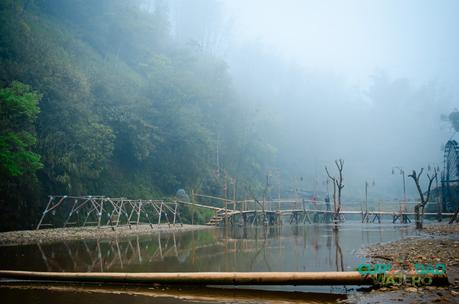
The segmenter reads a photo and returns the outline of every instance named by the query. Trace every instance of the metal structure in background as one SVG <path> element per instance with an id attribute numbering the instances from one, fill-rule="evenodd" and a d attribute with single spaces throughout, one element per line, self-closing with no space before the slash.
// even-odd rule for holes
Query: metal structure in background
<path id="1" fill-rule="evenodd" d="M 39 229 L 45 226 L 55 226 L 62 225 L 62 227 L 74 226 L 81 227 L 93 225 L 98 227 L 105 226 L 111 226 L 113 230 L 120 225 L 127 225 L 131 228 L 133 224 L 138 225 L 141 223 L 146 223 L 153 227 L 153 224 L 160 224 L 163 218 L 169 226 L 178 223 L 182 224 L 177 202 L 173 201 L 155 200 L 134 200 L 123 198 L 113 198 L 102 196 L 80 196 L 54 195 L 49 197 L 49 200 L 43 212 L 36 229 Z M 48 222 L 43 222 L 46 218 Z"/>
<path id="2" fill-rule="evenodd" d="M 442 188 L 442 205 L 444 211 L 450 212 L 454 212 L 458 208 L 459 204 L 458 200 L 459 198 L 459 148 L 458 143 L 454 140 L 449 140 L 445 146 L 444 153 L 444 168 L 442 174 L 441 184 Z"/>
<path id="3" fill-rule="evenodd" d="M 454 140 L 449 140 L 445 146 L 444 153 L 444 168 L 442 174 L 441 183 L 441 187 L 442 209 L 448 212 L 454 212 L 454 214 L 450 221 L 451 224 L 454 220 L 459 221 L 459 151 L 459 147 L 458 143 Z"/>

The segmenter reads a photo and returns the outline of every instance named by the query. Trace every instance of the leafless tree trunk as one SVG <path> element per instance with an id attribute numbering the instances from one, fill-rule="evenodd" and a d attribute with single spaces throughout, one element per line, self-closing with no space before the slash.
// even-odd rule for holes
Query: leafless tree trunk
<path id="1" fill-rule="evenodd" d="M 420 178 L 422 174 L 424 169 L 422 167 L 418 175 L 414 169 L 411 175 L 407 175 L 414 180 L 415 184 L 420 196 L 420 202 L 416 205 L 414 209 L 415 213 L 415 217 L 416 229 L 423 229 L 423 221 L 424 209 L 430 198 L 431 191 L 431 187 L 433 182 L 437 177 L 437 171 L 438 170 L 434 169 L 434 173 L 431 177 L 428 173 L 427 175 L 429 182 L 425 197 L 420 185 Z"/>
<path id="2" fill-rule="evenodd" d="M 336 161 L 335 159 L 335 163 L 339 171 L 339 179 L 337 183 L 338 193 L 338 205 L 337 212 L 339 215 L 339 213 L 341 209 L 341 195 L 343 187 L 344 187 L 343 182 L 343 176 L 342 174 L 344 162 L 341 158 L 339 161 Z"/>
<path id="3" fill-rule="evenodd" d="M 337 168 L 339 173 L 339 177 L 337 178 L 333 176 L 329 173 L 328 169 L 325 165 L 325 169 L 327 174 L 329 178 L 332 182 L 334 186 L 333 188 L 334 190 L 333 194 L 334 210 L 334 218 L 335 226 L 340 216 L 339 214 L 341 209 L 341 195 L 343 187 L 344 187 L 343 182 L 343 173 L 342 175 L 344 162 L 342 159 L 338 159 L 340 160 L 335 160 L 335 164 Z M 337 194 L 335 193 L 338 192 Z"/>
<path id="4" fill-rule="evenodd" d="M 339 237 L 339 232 L 336 230 L 333 231 L 333 232 L 335 240 L 335 247 L 336 253 L 335 258 L 336 270 L 341 272 L 344 271 L 344 266 L 343 259 L 342 250 L 340 246 Z"/>

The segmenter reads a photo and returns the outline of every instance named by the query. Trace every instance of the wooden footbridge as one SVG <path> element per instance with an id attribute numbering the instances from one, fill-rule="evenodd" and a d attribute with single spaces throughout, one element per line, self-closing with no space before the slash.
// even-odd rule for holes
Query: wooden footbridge
<path id="1" fill-rule="evenodd" d="M 286 217 L 289 223 L 311 223 L 344 221 L 346 217 L 360 217 L 362 223 L 376 222 L 381 223 L 383 218 L 389 218 L 392 222 L 409 223 L 414 215 L 414 206 L 418 203 L 413 201 L 395 202 L 378 202 L 373 209 L 368 209 L 367 204 L 360 202 L 342 202 L 343 208 L 338 210 L 331 206 L 330 202 L 300 198 L 287 199 L 237 200 L 233 192 L 233 199 L 224 198 L 191 192 L 191 200 L 182 189 L 185 196 L 162 200 L 135 200 L 124 198 L 114 198 L 102 196 L 81 196 L 51 195 L 49 200 L 37 225 L 36 229 L 59 225 L 63 227 L 72 226 L 82 227 L 87 225 L 108 226 L 114 229 L 120 225 L 126 225 L 130 227 L 134 224 L 147 223 L 153 228 L 153 224 L 160 224 L 165 221 L 170 227 L 181 224 L 180 209 L 189 208 L 192 218 L 197 208 L 209 210 L 215 214 L 208 220 L 207 225 L 235 224 L 248 225 L 274 225 L 283 223 Z M 434 212 L 426 212 L 422 215 L 434 217 L 440 220 L 444 217 L 450 217 L 450 222 L 459 221 L 459 144 L 455 141 L 450 139 L 445 146 L 444 155 L 444 167 L 441 178 L 441 186 L 433 190 L 436 201 L 428 204 L 426 210 L 434 210 Z"/>
<path id="2" fill-rule="evenodd" d="M 380 223 L 385 218 L 389 218 L 392 223 L 409 223 L 414 216 L 414 206 L 418 202 L 380 202 L 377 209 L 364 210 L 362 202 L 344 202 L 343 205 L 347 207 L 340 210 L 338 214 L 333 210 L 329 202 L 316 200 L 300 199 L 279 199 L 267 201 L 250 200 L 236 201 L 226 199 L 213 196 L 198 194 L 192 194 L 192 202 L 179 202 L 194 208 L 207 208 L 215 211 L 215 215 L 208 221 L 208 225 L 234 224 L 247 225 L 272 225 L 281 224 L 286 221 L 291 224 L 314 223 L 330 223 L 337 220 L 342 222 L 349 218 L 359 218 L 363 223 L 376 222 Z M 438 218 L 454 216 L 456 214 L 449 212 L 443 213 L 439 207 L 437 212 L 427 212 L 423 215 Z M 203 199 L 207 200 L 207 204 L 195 202 Z M 436 202 L 429 203 L 435 207 L 439 204 Z M 223 206 L 217 207 L 219 202 Z"/>
<path id="3" fill-rule="evenodd" d="M 183 224 L 180 214 L 180 209 L 189 208 L 192 218 L 197 209 L 204 209 L 212 211 L 213 215 L 207 220 L 207 225 L 279 225 L 286 222 L 292 224 L 344 222 L 347 218 L 360 219 L 363 223 L 376 222 L 381 223 L 384 218 L 388 218 L 393 223 L 409 223 L 415 214 L 413 210 L 416 202 L 379 202 L 377 210 L 364 210 L 361 202 L 343 202 L 344 207 L 338 213 L 332 210 L 329 202 L 303 199 L 279 199 L 266 201 L 250 200 L 236 201 L 218 197 L 193 193 L 191 200 L 187 201 L 178 199 L 160 200 L 132 200 L 124 198 L 113 198 L 101 196 L 67 196 L 57 195 L 51 196 L 35 229 L 47 227 L 61 227 L 110 226 L 113 230 L 121 225 L 131 227 L 132 225 L 147 224 L 154 228 L 153 225 L 166 224 L 170 227 Z M 437 212 L 427 212 L 423 215 L 437 218 L 457 216 L 456 213 L 449 212 L 443 213 L 439 207 Z M 432 205 L 437 206 L 435 201 Z"/>
<path id="4" fill-rule="evenodd" d="M 36 228 L 37 229 L 45 227 L 54 227 L 58 226 L 65 227 L 75 226 L 80 227 L 95 225 L 98 227 L 105 226 L 111 226 L 113 230 L 120 225 L 125 225 L 132 226 L 146 223 L 153 227 L 153 224 L 160 224 L 166 222 L 170 227 L 178 224 L 182 225 L 180 214 L 178 207 L 178 201 L 168 200 L 135 200 L 124 198 L 114 198 L 102 196 L 81 196 L 51 195 Z"/>

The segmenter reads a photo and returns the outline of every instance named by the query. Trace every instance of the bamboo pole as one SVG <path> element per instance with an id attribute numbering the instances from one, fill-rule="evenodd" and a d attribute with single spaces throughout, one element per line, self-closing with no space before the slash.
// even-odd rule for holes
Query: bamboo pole
<path id="1" fill-rule="evenodd" d="M 171 273 L 130 273 L 90 272 L 86 273 L 82 272 L 44 272 L 0 270 L 0 278 L 16 279 L 36 281 L 51 281 L 101 283 L 119 283 L 172 284 L 195 285 L 374 285 L 373 279 L 369 276 L 362 276 L 358 271 L 340 272 L 193 272 Z M 446 275 L 432 275 L 435 284 L 444 284 L 447 279 Z"/>

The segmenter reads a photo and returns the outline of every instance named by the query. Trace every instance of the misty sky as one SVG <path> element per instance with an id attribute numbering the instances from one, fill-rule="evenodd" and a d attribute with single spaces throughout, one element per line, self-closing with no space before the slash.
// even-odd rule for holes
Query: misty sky
<path id="1" fill-rule="evenodd" d="M 276 158 L 275 170 L 281 168 L 291 176 L 304 176 L 304 188 L 323 190 L 326 177 L 323 166 L 333 167 L 334 159 L 345 159 L 345 194 L 355 199 L 362 198 L 365 180 L 375 181 L 374 197 L 389 198 L 400 197 L 401 191 L 400 177 L 392 174 L 392 167 L 401 166 L 407 173 L 429 165 L 442 166 L 442 147 L 447 140 L 457 136 L 449 123 L 440 118 L 459 107 L 459 1 L 368 1 L 234 0 L 172 0 L 172 31 L 177 38 L 185 43 L 195 41 L 205 50 L 225 60 L 232 78 L 232 82 L 239 94 L 250 121 L 251 134 L 262 137 L 274 147 Z M 412 182 L 407 180 L 408 193 L 413 197 L 417 194 Z"/>
<path id="2" fill-rule="evenodd" d="M 323 164 L 333 165 L 332 159 L 345 158 L 347 170 L 347 194 L 357 197 L 362 195 L 364 180 L 376 180 L 377 189 L 371 190 L 386 198 L 400 193 L 400 180 L 391 174 L 391 166 L 402 166 L 407 172 L 432 164 L 442 164 L 441 146 L 452 136 L 451 128 L 439 118 L 459 106 L 457 80 L 459 76 L 459 1 L 321 1 L 227 0 L 222 2 L 224 9 L 223 18 L 228 25 L 229 43 L 226 50 L 229 66 L 239 87 L 245 87 L 244 95 L 253 94 L 254 99 L 259 101 L 257 113 L 264 113 L 272 119 L 281 120 L 279 133 L 270 132 L 270 140 L 278 139 L 278 147 L 289 147 L 278 151 L 281 159 L 292 159 L 291 167 L 298 168 L 298 174 L 304 174 L 310 182 L 306 188 L 323 179 Z M 416 194 L 413 185 L 408 181 L 409 193 Z"/>
<path id="3" fill-rule="evenodd" d="M 459 1 L 425 1 L 419 0 L 401 1 L 395 0 L 373 1 L 334 1 L 330 0 L 318 1 L 290 0 L 283 1 L 267 0 L 225 0 L 225 5 L 231 13 L 233 26 L 237 34 L 233 38 L 240 43 L 256 40 L 277 51 L 290 60 L 307 67 L 333 70 L 354 81 L 366 83 L 370 74 L 376 69 L 383 69 L 394 77 L 405 77 L 417 82 L 440 80 L 449 82 L 459 76 L 459 17 Z"/>

